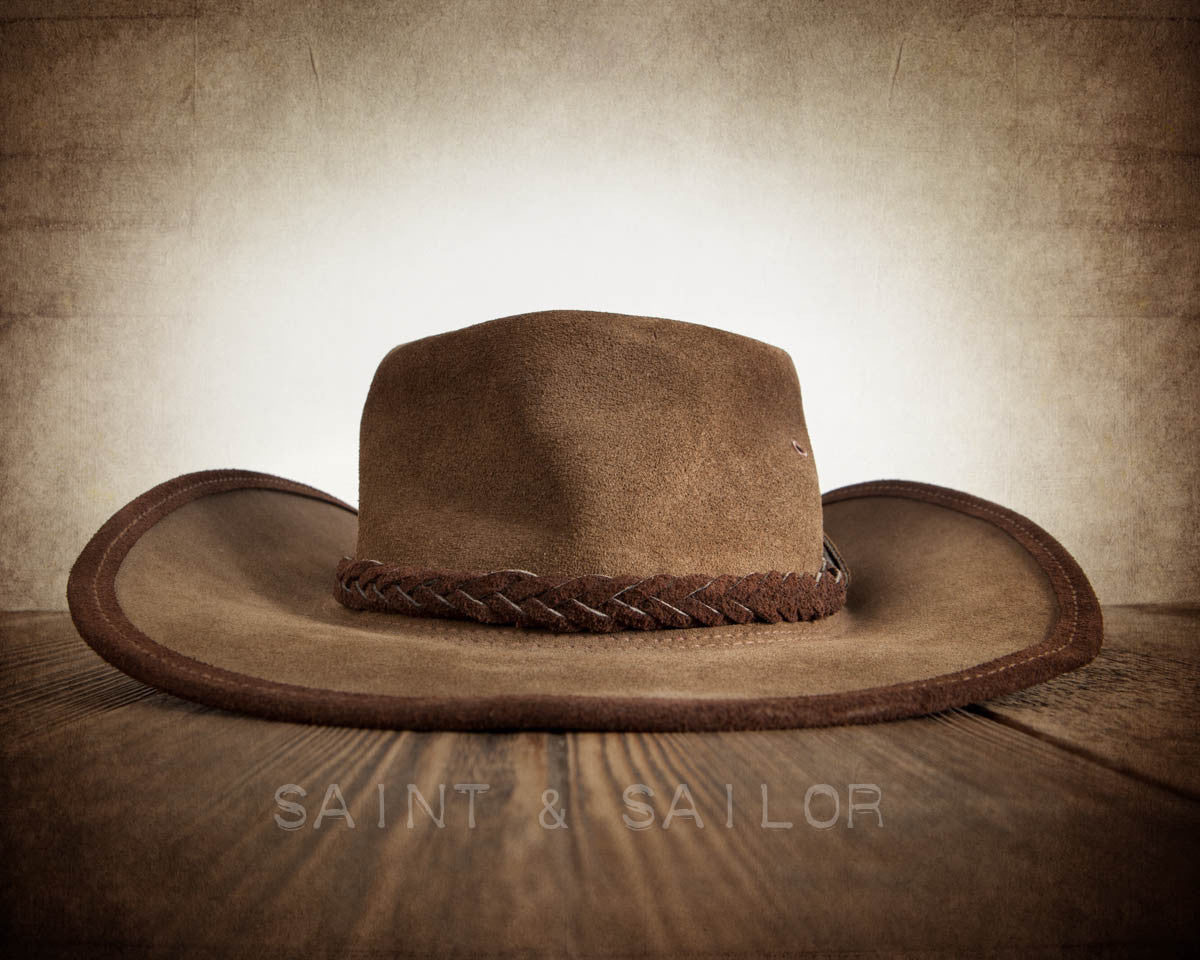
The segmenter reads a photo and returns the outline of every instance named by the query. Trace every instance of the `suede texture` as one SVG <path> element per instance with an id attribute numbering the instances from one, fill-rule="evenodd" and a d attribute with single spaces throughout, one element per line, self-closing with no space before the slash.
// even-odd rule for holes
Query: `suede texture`
<path id="1" fill-rule="evenodd" d="M 1098 602 L 1078 564 L 1045 531 L 1010 510 L 953 490 L 898 480 L 861 484 L 821 497 L 794 368 L 783 351 L 744 337 L 670 320 L 555 310 L 507 318 L 395 348 L 380 364 L 365 404 L 360 431 L 360 514 L 319 490 L 268 475 L 229 470 L 186 475 L 154 488 L 122 509 L 98 531 L 72 568 L 67 597 L 78 631 L 102 656 L 131 675 L 188 699 L 277 719 L 370 726 L 477 730 L 525 728 L 677 730 L 788 727 L 879 720 L 930 712 L 1017 690 L 1089 661 L 1099 649 L 1102 629 Z M 403 613 L 386 598 L 398 589 L 408 597 Z M 431 620 L 429 610 L 482 622 Z M 822 567 L 828 549 L 839 577 Z"/>
<path id="2" fill-rule="evenodd" d="M 1079 566 L 1044 530 L 1010 510 L 945 488 L 895 481 L 862 484 L 825 495 L 826 524 L 856 577 L 843 611 L 812 622 L 597 634 L 561 634 L 348 610 L 328 592 L 331 566 L 352 547 L 358 530 L 354 511 L 323 493 L 289 481 L 240 470 L 187 475 L 152 489 L 114 515 L 88 544 L 72 570 L 67 597 L 79 632 L 105 659 L 146 682 L 198 702 L 282 720 L 423 729 L 701 730 L 790 727 L 881 720 L 941 710 L 1017 690 L 1088 662 L 1100 648 L 1101 622 L 1097 600 Z"/>
<path id="3" fill-rule="evenodd" d="M 549 311 L 500 319 L 396 347 L 380 363 L 365 403 L 360 432 L 360 513 L 356 557 L 404 568 L 461 572 L 515 569 L 556 576 L 746 575 L 771 571 L 817 574 L 823 557 L 820 492 L 794 367 L 785 351 L 729 332 L 664 319 L 577 311 Z"/>

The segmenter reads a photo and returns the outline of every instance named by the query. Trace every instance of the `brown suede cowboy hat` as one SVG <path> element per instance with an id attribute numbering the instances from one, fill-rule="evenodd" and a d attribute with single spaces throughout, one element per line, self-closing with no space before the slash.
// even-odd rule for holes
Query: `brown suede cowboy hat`
<path id="1" fill-rule="evenodd" d="M 795 371 L 786 352 L 740 335 L 670 320 L 588 312 L 556 311 L 509 317 L 400 346 L 383 358 L 360 421 L 360 511 L 312 487 L 260 473 L 224 470 L 185 475 L 155 487 L 116 513 L 89 542 L 71 571 L 67 597 L 78 631 L 108 662 L 149 684 L 201 703 L 291 721 L 431 729 L 699 730 L 807 726 L 900 718 L 958 706 L 1023 688 L 1088 662 L 1099 650 L 1102 628 L 1098 600 L 1077 563 L 1046 531 L 1011 510 L 954 490 L 906 481 L 872 481 L 820 494 Z"/>

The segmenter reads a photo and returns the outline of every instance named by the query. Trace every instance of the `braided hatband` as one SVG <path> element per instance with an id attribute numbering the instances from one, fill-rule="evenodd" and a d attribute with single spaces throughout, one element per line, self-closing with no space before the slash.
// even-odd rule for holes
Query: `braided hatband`
<path id="1" fill-rule="evenodd" d="M 571 576 L 541 576 L 517 569 L 478 573 L 459 573 L 399 567 L 370 560 L 344 559 L 338 563 L 334 595 L 348 608 L 429 617 L 440 617 L 565 632 L 604 632 L 714 626 L 745 623 L 813 620 L 837 612 L 844 604 L 849 573 L 833 545 L 826 539 L 821 569 L 815 574 L 769 572 L 739 575 Z"/>

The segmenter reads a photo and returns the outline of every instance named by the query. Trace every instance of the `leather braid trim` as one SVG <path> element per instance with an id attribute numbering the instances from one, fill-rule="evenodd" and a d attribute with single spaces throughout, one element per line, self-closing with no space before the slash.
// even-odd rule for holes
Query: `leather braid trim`
<path id="1" fill-rule="evenodd" d="M 769 572 L 744 575 L 567 576 L 539 575 L 520 570 L 462 573 L 400 567 L 369 560 L 345 558 L 338 563 L 334 593 L 337 600 L 350 609 L 477 621 L 486 624 L 546 629 L 558 632 L 607 632 L 719 626 L 755 622 L 808 621 L 840 611 L 846 596 L 849 574 L 834 545 L 826 538 L 821 569 L 815 574 Z"/>

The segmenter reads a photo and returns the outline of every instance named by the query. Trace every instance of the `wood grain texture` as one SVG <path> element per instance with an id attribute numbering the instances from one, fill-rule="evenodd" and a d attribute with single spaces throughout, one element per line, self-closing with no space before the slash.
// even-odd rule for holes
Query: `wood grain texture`
<path id="1" fill-rule="evenodd" d="M 1200 605 L 1105 607 L 1106 642 L 1097 658 L 1087 666 L 1041 685 L 989 701 L 978 710 L 1135 776 L 1164 785 L 1194 799 L 1200 799 L 1200 678 Z"/>
<path id="2" fill-rule="evenodd" d="M 1195 710 L 1185 699 L 1191 675 L 1176 666 L 1195 663 L 1194 610 L 1109 610 L 1111 658 L 1123 666 L 1118 684 L 1101 661 L 1092 690 L 1083 671 L 985 709 L 1022 718 L 1021 729 L 969 710 L 874 726 L 696 735 L 519 733 L 504 735 L 422 734 L 268 723 L 196 706 L 147 689 L 97 660 L 62 614 L 8 614 L 1 619 L 0 785 L 11 806 L 0 827 L 3 929 L 15 955 L 528 956 L 814 955 L 997 956 L 1156 955 L 1195 943 L 1200 804 L 1182 794 L 1188 778 L 1171 770 L 1196 763 Z M 806 822 L 805 792 L 821 783 L 840 794 L 836 821 L 824 830 Z M 295 819 L 273 799 L 284 783 L 304 786 L 307 821 L 299 830 L 282 830 L 274 818 Z M 847 785 L 877 784 L 883 825 L 869 812 L 847 825 Z M 406 785 L 411 782 L 438 811 L 438 783 L 447 785 L 443 829 L 418 808 L 407 827 Z M 653 827 L 629 829 L 646 816 L 621 801 L 633 783 L 652 787 Z M 703 824 L 682 815 L 663 825 L 679 783 L 686 783 Z M 547 830 L 540 821 L 545 789 L 556 790 L 567 828 Z M 1148 717 L 1121 746 L 1118 700 Z M 354 821 L 317 815 L 335 782 Z M 818 792 L 807 806 L 813 820 L 834 820 L 833 799 Z M 1109 708 L 1103 737 L 1089 736 L 1079 717 Z M 491 785 L 475 798 L 476 827 L 470 829 L 464 782 Z M 792 829 L 763 828 L 761 788 L 766 783 L 771 821 L 792 821 Z M 1102 759 L 1140 756 L 1132 776 Z M 726 784 L 733 789 L 733 827 L 726 827 Z M 378 827 L 380 783 L 385 789 L 385 826 Z M 1161 748 L 1150 732 L 1176 732 Z"/>

